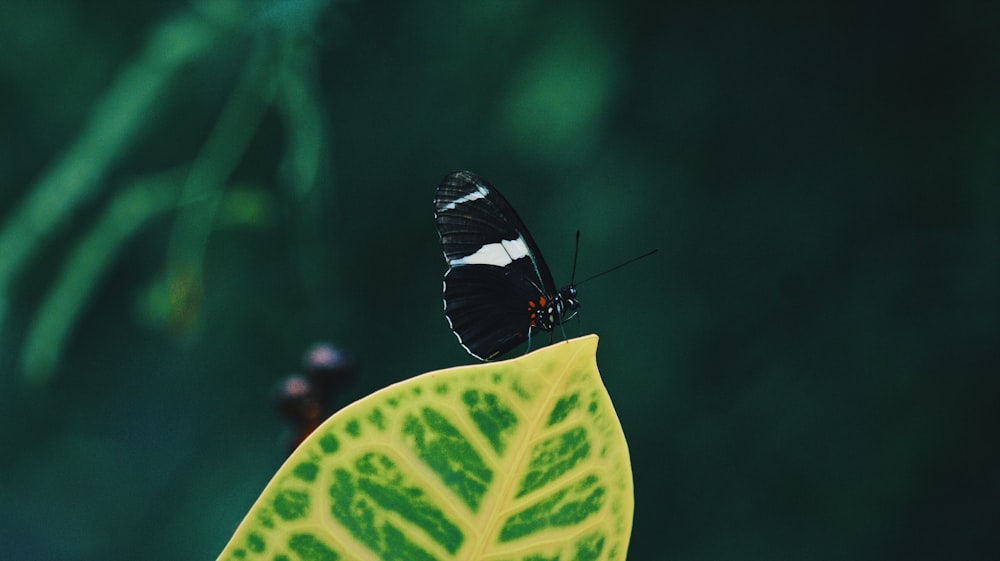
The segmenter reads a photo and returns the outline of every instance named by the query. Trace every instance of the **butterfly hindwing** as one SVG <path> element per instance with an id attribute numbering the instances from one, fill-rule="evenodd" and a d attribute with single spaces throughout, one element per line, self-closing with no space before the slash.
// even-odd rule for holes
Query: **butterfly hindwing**
<path id="1" fill-rule="evenodd" d="M 449 269 L 445 275 L 444 286 L 445 312 L 452 329 L 468 352 L 481 359 L 489 360 L 514 348 L 526 340 L 530 326 L 526 320 L 525 303 L 535 297 L 536 291 L 532 286 L 510 281 L 502 268 L 480 265 L 471 265 Z"/>

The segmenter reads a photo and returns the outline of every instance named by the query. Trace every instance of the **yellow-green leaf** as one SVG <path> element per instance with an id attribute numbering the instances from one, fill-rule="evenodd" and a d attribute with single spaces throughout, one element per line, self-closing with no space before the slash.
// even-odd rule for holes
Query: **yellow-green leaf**
<path id="1" fill-rule="evenodd" d="M 597 336 L 591 335 L 552 345 L 508 361 L 465 366 L 428 373 L 387 387 L 337 412 L 306 439 L 274 476 L 220 555 L 219 560 L 395 560 L 401 561 L 464 560 L 519 561 L 624 560 L 630 535 L 634 504 L 631 470 L 624 434 L 596 366 Z"/>

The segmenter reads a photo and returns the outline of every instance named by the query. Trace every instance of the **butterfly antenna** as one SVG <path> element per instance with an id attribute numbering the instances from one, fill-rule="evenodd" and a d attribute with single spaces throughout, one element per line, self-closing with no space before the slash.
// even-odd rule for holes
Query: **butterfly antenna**
<path id="1" fill-rule="evenodd" d="M 573 265 L 570 285 L 573 286 L 574 285 L 576 266 L 577 268 L 577 261 L 579 249 L 580 234 L 580 230 L 576 230 L 575 245 Z"/>
<path id="2" fill-rule="evenodd" d="M 575 285 L 579 285 L 614 271 L 641 259 L 652 255 L 658 251 L 658 249 L 654 249 L 642 255 L 630 259 L 616 266 L 583 280 Z"/>

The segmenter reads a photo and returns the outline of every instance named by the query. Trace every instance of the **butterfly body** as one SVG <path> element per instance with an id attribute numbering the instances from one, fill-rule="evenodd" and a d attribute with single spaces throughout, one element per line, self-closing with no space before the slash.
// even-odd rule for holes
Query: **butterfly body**
<path id="1" fill-rule="evenodd" d="M 435 218 L 448 268 L 444 278 L 444 304 L 446 317 L 463 347 L 472 355 L 483 360 L 491 360 L 530 340 L 535 332 L 553 330 L 575 314 L 580 305 L 573 284 L 557 289 L 549 269 L 531 235 L 515 211 L 495 187 L 471 172 L 455 170 L 442 180 L 435 197 Z"/>

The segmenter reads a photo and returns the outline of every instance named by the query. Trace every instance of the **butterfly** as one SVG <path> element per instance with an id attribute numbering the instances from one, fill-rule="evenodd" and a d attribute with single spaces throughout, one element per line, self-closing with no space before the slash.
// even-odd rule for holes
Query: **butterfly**
<path id="1" fill-rule="evenodd" d="M 532 334 L 542 331 L 551 332 L 576 314 L 580 305 L 574 283 L 558 289 L 547 265 L 529 231 L 513 208 L 495 187 L 480 177 L 468 171 L 452 171 L 441 181 L 434 200 L 436 224 L 448 268 L 444 277 L 444 311 L 454 333 L 465 350 L 480 360 L 491 360 L 527 341 L 530 345 Z"/>

